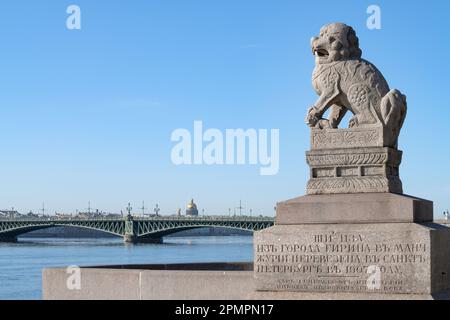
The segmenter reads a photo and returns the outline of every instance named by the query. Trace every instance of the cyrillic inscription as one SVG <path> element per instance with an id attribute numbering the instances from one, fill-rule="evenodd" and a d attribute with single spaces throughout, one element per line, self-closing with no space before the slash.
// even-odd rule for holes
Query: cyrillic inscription
<path id="1" fill-rule="evenodd" d="M 285 240 L 271 241 L 271 245 L 263 244 L 255 244 L 255 268 L 257 279 L 272 279 L 273 290 L 288 291 L 328 291 L 337 292 L 341 291 L 356 292 L 364 291 L 397 292 L 408 292 L 411 285 L 411 275 L 417 276 L 417 270 L 426 270 L 429 260 L 429 251 L 428 244 L 424 242 L 405 242 L 387 237 L 387 241 L 379 242 L 366 236 L 364 232 L 345 233 L 331 232 L 323 233 L 309 233 L 294 239 L 290 238 Z M 371 282 L 371 277 L 380 281 Z"/>

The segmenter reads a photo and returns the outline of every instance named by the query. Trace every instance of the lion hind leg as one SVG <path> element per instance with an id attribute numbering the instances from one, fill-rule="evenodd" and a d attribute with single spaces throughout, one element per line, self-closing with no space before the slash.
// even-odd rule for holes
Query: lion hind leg
<path id="1" fill-rule="evenodd" d="M 346 109 L 345 107 L 335 104 L 330 108 L 329 121 L 331 129 L 332 128 L 338 128 L 339 125 L 341 121 L 345 115 L 347 111 L 347 107 Z"/>
<path id="2" fill-rule="evenodd" d="M 380 121 L 378 116 L 373 112 L 371 97 L 369 95 L 370 91 L 368 87 L 362 84 L 357 83 L 351 86 L 348 91 L 347 96 L 348 100 L 350 103 L 352 112 L 354 113 L 354 121 L 350 124 L 353 126 L 367 125 L 376 123 Z"/>
<path id="3" fill-rule="evenodd" d="M 380 105 L 380 109 L 383 121 L 386 127 L 398 126 L 403 124 L 404 119 L 406 115 L 406 96 L 396 89 L 391 89 L 382 99 Z"/>
<path id="4" fill-rule="evenodd" d="M 392 135 L 390 141 L 392 141 L 392 144 L 396 144 L 399 133 L 405 119 L 407 110 L 406 96 L 396 89 L 391 89 L 382 99 L 380 104 L 380 108 L 382 119 L 384 123 L 385 127 Z"/>

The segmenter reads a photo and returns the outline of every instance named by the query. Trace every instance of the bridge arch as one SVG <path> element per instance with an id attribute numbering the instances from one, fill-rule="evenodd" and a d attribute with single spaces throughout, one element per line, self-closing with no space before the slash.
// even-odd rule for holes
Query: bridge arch
<path id="1" fill-rule="evenodd" d="M 0 220 L 0 241 L 15 241 L 19 235 L 27 233 L 32 231 L 54 227 L 74 227 L 94 230 L 111 234 L 116 236 L 123 237 L 125 242 L 137 242 L 144 240 L 143 242 L 153 242 L 153 239 L 160 239 L 167 235 L 186 230 L 202 228 L 221 228 L 250 231 L 257 231 L 272 226 L 274 223 L 273 219 L 248 218 L 210 217 L 188 218 L 159 217 L 157 218 L 144 219 L 134 218 L 130 216 L 125 219 L 71 219 L 61 220 L 57 219 L 49 220 L 40 219 L 36 220 Z"/>
<path id="2" fill-rule="evenodd" d="M 204 225 L 198 224 L 200 225 L 193 225 L 173 227 L 173 226 L 162 229 L 157 230 L 144 233 L 138 235 L 138 239 L 153 238 L 160 238 L 176 233 L 188 230 L 198 229 L 205 228 L 216 228 L 236 230 L 240 230 L 252 232 L 256 231 L 256 229 L 236 226 L 218 225 Z"/>
<path id="3" fill-rule="evenodd" d="M 33 231 L 46 229 L 56 227 L 66 227 L 79 228 L 93 230 L 114 235 L 119 237 L 123 237 L 123 234 L 106 229 L 102 228 L 95 227 L 88 225 L 73 223 L 74 224 L 68 223 L 58 223 L 50 222 L 52 223 L 31 224 L 20 226 L 16 226 L 12 228 L 4 230 L 0 230 L 0 238 L 16 238 L 22 235 Z"/>

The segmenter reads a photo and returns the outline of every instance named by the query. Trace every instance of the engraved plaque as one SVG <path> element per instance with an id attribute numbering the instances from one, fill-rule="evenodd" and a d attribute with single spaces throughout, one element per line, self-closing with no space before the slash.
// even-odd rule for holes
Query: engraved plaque
<path id="1" fill-rule="evenodd" d="M 399 224 L 351 225 L 314 225 L 278 226 L 259 232 L 255 236 L 255 274 L 258 290 L 285 291 L 326 292 L 430 293 L 432 291 L 431 270 L 432 255 L 430 249 L 431 242 L 430 230 L 418 224 Z M 448 266 L 438 266 L 435 271 L 448 272 Z M 441 279 L 448 287 L 449 281 L 447 274 L 446 279 Z"/>

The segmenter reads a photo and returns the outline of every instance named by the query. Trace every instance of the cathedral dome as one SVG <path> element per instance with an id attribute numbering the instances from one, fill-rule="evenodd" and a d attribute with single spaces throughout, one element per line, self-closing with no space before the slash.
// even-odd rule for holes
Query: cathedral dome
<path id="1" fill-rule="evenodd" d="M 190 209 L 197 209 L 197 205 L 195 204 L 193 199 L 191 199 L 191 201 L 187 204 L 187 208 Z"/>
<path id="2" fill-rule="evenodd" d="M 187 204 L 186 211 L 186 215 L 197 216 L 198 214 L 198 212 L 197 205 L 195 204 L 193 199 L 191 199 L 191 201 Z"/>

